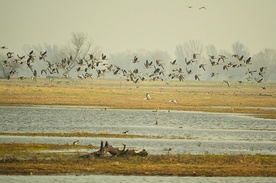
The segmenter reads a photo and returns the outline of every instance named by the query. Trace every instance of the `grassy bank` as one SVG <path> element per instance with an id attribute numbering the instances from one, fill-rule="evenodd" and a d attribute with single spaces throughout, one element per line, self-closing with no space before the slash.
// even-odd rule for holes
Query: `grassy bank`
<path id="1" fill-rule="evenodd" d="M 82 152 L 70 152 L 59 153 L 51 152 L 51 150 L 58 150 L 79 149 L 88 148 L 83 146 L 38 144 L 14 144 L 0 144 L 0 154 L 1 158 L 0 163 L 0 174 L 13 175 L 27 175 L 72 174 L 113 174 L 136 175 L 163 175 L 186 176 L 272 176 L 276 177 L 276 156 L 260 155 L 193 155 L 189 154 L 173 155 L 150 155 L 147 157 L 126 157 L 80 158 L 80 155 L 85 154 Z M 91 152 L 97 150 L 91 148 Z"/>
<path id="2" fill-rule="evenodd" d="M 259 117 L 276 119 L 276 115 L 275 110 L 267 110 L 263 108 L 276 108 L 276 88 L 273 83 L 267 83 L 269 89 L 265 90 L 259 88 L 264 84 L 255 84 L 247 83 L 229 88 L 219 82 L 197 82 L 193 81 L 181 82 L 165 82 L 160 81 L 154 82 L 146 81 L 136 86 L 132 83 L 122 80 L 107 80 L 103 79 L 95 80 L 87 80 L 71 79 L 67 80 L 61 79 L 56 79 L 56 81 L 49 83 L 47 79 L 39 79 L 35 83 L 28 80 L 19 81 L 14 79 L 9 82 L 5 80 L 0 81 L 0 105 L 62 105 L 85 106 L 97 106 L 113 108 L 128 109 L 148 109 L 155 110 L 158 108 L 161 110 L 178 110 L 218 112 L 239 113 L 243 113 L 253 115 Z M 144 100 L 146 93 L 150 93 L 152 100 Z M 173 99 L 177 100 L 176 104 L 168 101 Z"/>
<path id="3" fill-rule="evenodd" d="M 124 80 L 90 79 L 85 80 L 73 79 L 55 79 L 51 81 L 39 78 L 36 83 L 28 79 L 21 81 L 16 79 L 6 80 L 0 80 L 0 106 L 64 105 L 69 106 L 83 106 L 92 107 L 128 109 L 173 110 L 242 113 L 259 117 L 276 119 L 275 110 L 268 110 L 263 108 L 276 108 L 276 87 L 274 83 L 255 83 L 231 84 L 230 88 L 220 82 L 197 82 L 193 81 L 177 82 L 172 81 L 142 82 L 138 86 Z M 193 176 L 276 176 L 276 156 L 260 155 L 193 155 L 189 154 L 171 155 L 150 155 L 146 157 L 129 157 L 79 158 L 84 154 L 83 149 L 94 151 L 99 147 L 46 144 L 21 144 L 17 143 L 7 144 L 1 143 L 0 148 L 0 174 L 13 175 L 18 174 L 23 175 L 76 174 L 113 174 L 136 175 L 168 175 Z M 0 135 L 49 136 L 76 137 L 145 138 L 156 138 L 152 136 L 148 136 L 100 133 L 94 134 L 83 132 L 77 133 L 1 133 Z M 144 100 L 146 92 L 150 93 L 152 100 Z M 168 101 L 172 99 L 177 99 L 177 104 Z M 266 86 L 267 90 L 260 89 L 260 86 Z"/>

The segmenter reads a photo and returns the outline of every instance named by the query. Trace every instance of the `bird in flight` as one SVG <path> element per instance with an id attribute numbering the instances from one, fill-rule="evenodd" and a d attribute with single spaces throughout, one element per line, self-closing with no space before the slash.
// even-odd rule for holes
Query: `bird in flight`
<path id="1" fill-rule="evenodd" d="M 226 83 L 228 87 L 230 87 L 230 83 L 228 81 L 224 80 L 223 79 L 222 83 Z"/>
<path id="2" fill-rule="evenodd" d="M 203 9 L 207 10 L 205 6 L 203 6 L 199 8 L 199 10 Z"/>

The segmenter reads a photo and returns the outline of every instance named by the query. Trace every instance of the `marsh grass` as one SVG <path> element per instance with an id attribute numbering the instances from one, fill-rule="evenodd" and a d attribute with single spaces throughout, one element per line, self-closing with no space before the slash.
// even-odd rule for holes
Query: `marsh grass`
<path id="1" fill-rule="evenodd" d="M 149 81 L 141 82 L 138 88 L 132 83 L 119 79 L 92 79 L 88 80 L 70 79 L 56 79 L 50 86 L 47 79 L 39 79 L 35 83 L 28 80 L 19 81 L 14 79 L 9 81 L 4 80 L 0 80 L 0 105 L 61 105 L 84 106 L 95 106 L 111 108 L 130 109 L 148 109 L 155 110 L 158 108 L 161 110 L 177 110 L 200 111 L 240 113 L 252 114 L 257 117 L 268 118 L 276 118 L 275 110 L 265 110 L 264 107 L 276 108 L 276 88 L 274 83 L 257 84 L 255 83 L 247 83 L 229 88 L 217 81 L 209 82 L 200 82 L 190 81 L 182 82 L 170 81 L 164 82 L 160 81 L 154 82 Z M 152 100 L 144 100 L 146 93 L 151 93 Z M 259 88 L 264 85 L 268 86 L 267 91 Z M 177 104 L 168 101 L 172 99 L 177 99 Z M 211 108 L 215 106 L 218 108 Z"/>
<path id="2" fill-rule="evenodd" d="M 144 135 L 126 134 L 112 134 L 105 132 L 96 133 L 82 132 L 74 132 L 70 133 L 58 132 L 54 133 L 36 132 L 17 132 L 19 133 L 11 132 L 0 132 L 0 135 L 9 136 L 42 136 L 61 137 L 94 137 L 101 138 L 99 137 L 110 138 L 149 138 L 153 139 L 158 138 L 163 138 L 160 136 L 154 136 Z M 180 137 L 176 137 L 174 138 L 178 138 Z"/>
<path id="3" fill-rule="evenodd" d="M 128 157 L 113 157 L 109 156 L 101 158 L 89 157 L 91 158 L 79 158 L 83 153 L 78 152 L 72 153 L 41 153 L 40 150 L 83 148 L 82 146 L 43 144 L 25 144 L 13 143 L 11 144 L 0 144 L 0 174 L 13 175 L 17 174 L 24 175 L 29 174 L 38 175 L 61 174 L 113 174 L 136 175 L 164 175 L 187 176 L 276 176 L 276 157 L 267 155 L 203 155 L 181 154 L 173 155 L 169 154 L 165 155 L 150 155 L 146 157 L 140 157 L 136 156 Z M 94 148 L 91 152 L 96 150 Z M 6 154 L 8 150 L 9 154 Z"/>
<path id="4" fill-rule="evenodd" d="M 0 80 L 0 106 L 18 105 L 16 106 L 46 105 L 98 106 L 104 108 L 136 109 L 165 110 L 180 110 L 199 111 L 243 113 L 259 117 L 276 119 L 276 115 L 275 110 L 266 110 L 262 107 L 276 108 L 276 90 L 275 83 L 258 83 L 231 84 L 230 89 L 218 81 L 208 82 L 200 82 L 190 81 L 180 82 L 176 81 L 152 82 L 148 81 L 139 83 L 138 88 L 130 82 L 119 79 L 91 79 L 86 80 L 72 79 L 56 79 L 51 83 L 46 79 L 39 79 L 35 83 L 30 79 L 20 81 L 16 79 L 6 80 Z M 82 146 L 46 144 L 17 144 L 19 143 L 5 144 L 0 144 L 0 174 L 12 175 L 19 174 L 27 175 L 32 174 L 38 175 L 59 174 L 113 174 L 136 175 L 167 175 L 192 176 L 276 176 L 276 156 L 260 155 L 215 155 L 209 154 L 199 155 L 185 154 L 173 155 L 169 154 L 165 155 L 150 155 L 147 157 L 128 157 L 80 158 L 83 152 L 41 153 L 41 151 L 54 150 L 78 149 L 89 148 L 86 146 Z M 76 136 L 95 135 L 110 135 L 105 133 L 101 134 L 90 134 L 86 132 L 78 132 L 71 134 L 46 134 L 50 136 L 57 135 L 72 135 Z M 152 98 L 148 101 L 144 100 L 146 93 L 150 93 Z M 177 105 L 168 101 L 172 99 L 177 99 Z M 267 90 L 260 89 L 261 86 L 267 86 Z M 46 135 L 37 133 L 32 135 Z M 117 134 L 110 134 L 113 138 Z M 17 135 L 15 134 L 5 134 L 8 135 Z"/>

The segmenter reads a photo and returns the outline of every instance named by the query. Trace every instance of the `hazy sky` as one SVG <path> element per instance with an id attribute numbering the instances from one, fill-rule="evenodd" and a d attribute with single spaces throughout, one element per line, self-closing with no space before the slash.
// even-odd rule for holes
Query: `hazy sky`
<path id="1" fill-rule="evenodd" d="M 110 54 L 128 50 L 135 51 L 142 48 L 152 51 L 156 49 L 166 51 L 174 58 L 175 47 L 180 44 L 192 39 L 201 41 L 204 45 L 210 44 L 214 44 L 218 50 L 223 49 L 231 51 L 231 46 L 235 41 L 239 41 L 249 48 L 250 53 L 256 53 L 266 48 L 276 48 L 276 40 L 275 36 L 276 30 L 276 0 L 174 0 L 23 0 L 0 0 L 0 46 L 5 45 L 12 51 L 18 52 L 22 52 L 22 46 L 26 44 L 35 45 L 46 43 L 62 46 L 71 39 L 72 32 L 81 32 L 87 34 L 94 42 L 94 44 L 99 45 L 106 54 Z M 205 6 L 207 9 L 198 10 L 200 6 Z M 191 9 L 186 6 L 193 6 Z"/>

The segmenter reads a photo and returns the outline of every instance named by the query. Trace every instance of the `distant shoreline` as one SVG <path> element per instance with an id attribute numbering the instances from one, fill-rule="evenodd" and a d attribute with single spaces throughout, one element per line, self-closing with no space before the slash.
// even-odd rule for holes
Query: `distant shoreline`
<path id="1" fill-rule="evenodd" d="M 91 79 L 84 80 L 76 79 L 55 79 L 50 85 L 48 79 L 38 79 L 37 82 L 32 82 L 31 79 L 20 81 L 16 79 L 9 80 L 0 80 L 0 106 L 51 106 L 56 107 L 65 106 L 68 108 L 75 106 L 88 108 L 111 109 L 134 109 L 157 110 L 157 109 L 164 110 L 195 111 L 235 113 L 241 113 L 262 118 L 276 119 L 276 114 L 274 109 L 276 108 L 276 83 L 266 83 L 270 87 L 266 90 L 260 89 L 258 84 L 251 85 L 250 83 L 244 84 L 237 88 L 228 87 L 223 85 L 219 81 L 205 82 L 190 81 L 180 82 L 179 81 L 173 82 L 158 81 L 154 82 L 149 81 L 145 81 L 138 86 L 121 79 L 99 79 L 95 80 Z M 146 93 L 151 93 L 152 100 L 144 100 Z M 170 102 L 172 99 L 177 101 L 177 103 Z"/>

